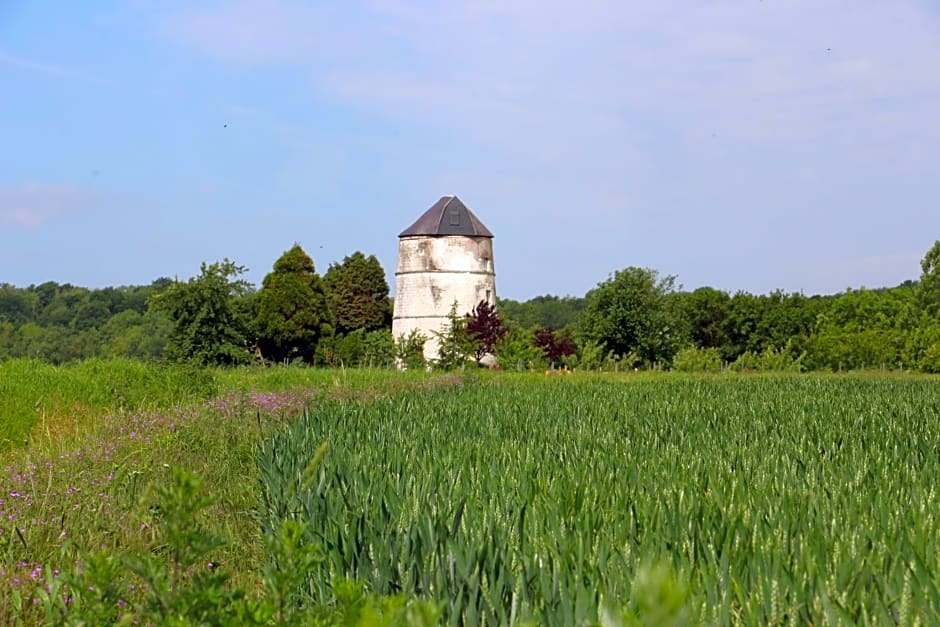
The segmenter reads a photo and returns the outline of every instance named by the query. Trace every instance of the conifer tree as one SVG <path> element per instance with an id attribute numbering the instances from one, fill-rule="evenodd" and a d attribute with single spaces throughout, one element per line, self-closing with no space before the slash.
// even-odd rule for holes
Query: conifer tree
<path id="1" fill-rule="evenodd" d="M 338 332 L 347 333 L 359 329 L 370 331 L 390 326 L 390 313 L 389 288 L 384 271 L 374 254 L 367 257 L 361 252 L 357 251 L 343 260 L 341 264 L 332 264 L 324 276 L 330 310 Z"/>
<path id="2" fill-rule="evenodd" d="M 309 361 L 314 354 L 320 336 L 330 333 L 330 316 L 322 280 L 315 270 L 314 262 L 298 243 L 276 260 L 272 271 L 264 279 L 258 297 L 255 327 L 258 345 L 265 357 L 278 361 L 298 358 Z"/>

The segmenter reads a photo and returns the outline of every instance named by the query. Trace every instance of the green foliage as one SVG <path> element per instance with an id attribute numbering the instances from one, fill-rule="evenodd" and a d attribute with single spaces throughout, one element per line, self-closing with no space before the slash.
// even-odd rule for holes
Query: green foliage
<path id="1" fill-rule="evenodd" d="M 924 256 L 920 283 L 907 281 L 895 288 L 848 290 L 840 295 L 808 297 L 778 290 L 766 295 L 733 294 L 705 286 L 690 293 L 674 292 L 674 277 L 661 278 L 654 270 L 630 268 L 616 272 L 584 298 L 543 295 L 522 303 L 507 299 L 499 301 L 500 317 L 521 327 L 563 328 L 573 323 L 579 343 L 592 342 L 606 346 L 601 368 L 667 368 L 678 348 L 691 344 L 700 348 L 718 348 L 723 362 L 735 362 L 747 352 L 759 356 L 771 347 L 787 346 L 794 360 L 805 354 L 801 367 L 811 370 L 848 370 L 901 367 L 930 371 L 937 368 L 925 357 L 932 343 L 930 329 L 940 315 L 940 245 L 938 241 Z M 262 354 L 275 360 L 312 359 L 328 364 L 369 363 L 360 329 L 387 327 L 391 313 L 387 282 L 378 260 L 358 252 L 331 266 L 323 282 L 331 287 L 325 297 L 332 313 L 314 321 L 302 320 L 310 308 L 293 309 L 294 297 L 271 298 L 266 292 L 263 313 L 260 292 L 248 293 L 245 282 L 230 303 L 232 338 L 190 332 L 195 325 L 169 315 L 170 308 L 147 308 L 146 301 L 171 288 L 176 298 L 184 291 L 205 294 L 205 290 L 183 290 L 192 286 L 160 278 L 149 286 L 110 287 L 96 290 L 52 282 L 20 288 L 0 283 L 0 358 L 29 357 L 60 364 L 93 356 L 122 356 L 146 359 L 170 357 L 220 363 L 238 363 L 251 357 L 245 351 L 255 339 L 264 344 Z M 297 246 L 297 260 L 283 262 L 273 274 L 314 271 Z M 568 366 L 585 367 L 580 355 L 551 358 Z M 210 310 L 203 321 L 215 330 L 223 328 Z M 245 321 L 258 323 L 243 346 Z M 216 353 L 201 344 L 200 338 L 227 348 Z"/>
<path id="2" fill-rule="evenodd" d="M 357 251 L 343 260 L 341 264 L 331 264 L 324 277 L 330 308 L 337 330 L 341 333 L 347 333 L 361 329 L 365 331 L 375 330 L 390 326 L 391 316 L 391 304 L 389 298 L 389 288 L 382 266 L 374 255 L 367 257 L 361 252 Z"/>
<path id="3" fill-rule="evenodd" d="M 802 362 L 804 355 L 794 357 L 789 346 L 782 348 L 768 347 L 761 353 L 760 360 L 760 369 L 765 372 L 799 372 L 803 370 Z"/>
<path id="4" fill-rule="evenodd" d="M 146 622 L 165 625 L 185 625 L 190 624 L 229 625 L 237 618 L 244 618 L 244 612 L 239 606 L 245 597 L 242 591 L 229 589 L 226 585 L 228 575 L 218 562 L 218 553 L 228 542 L 206 530 L 200 518 L 211 502 L 202 489 L 202 479 L 175 467 L 169 485 L 158 487 L 149 508 L 153 514 L 152 523 L 158 534 L 157 541 L 166 553 L 163 557 L 151 553 L 126 557 L 127 568 L 146 584 L 147 594 L 138 605 L 141 617 Z"/>
<path id="5" fill-rule="evenodd" d="M 448 372 L 466 366 L 476 352 L 478 345 L 477 341 L 472 337 L 468 330 L 469 319 L 465 316 L 458 314 L 458 304 L 455 300 L 448 314 L 448 319 L 439 332 L 434 330 L 434 334 L 438 341 L 438 358 L 433 362 L 434 367 Z"/>
<path id="6" fill-rule="evenodd" d="M 758 354 L 771 346 L 781 346 L 793 341 L 794 351 L 802 352 L 802 344 L 815 326 L 818 316 L 826 309 L 829 301 L 818 297 L 808 298 L 799 293 L 787 294 L 778 290 L 770 294 L 757 296 L 743 292 L 736 293 L 724 306 L 720 305 L 723 297 L 707 291 L 698 302 L 693 298 L 691 304 L 687 303 L 692 312 L 692 332 L 700 346 L 714 346 L 714 341 L 724 338 L 718 346 L 723 360 L 733 362 L 746 351 Z M 700 326 L 713 318 L 723 308 L 725 312 L 723 328 L 711 323 L 704 329 Z M 707 344 L 701 343 L 707 337 Z"/>
<path id="7" fill-rule="evenodd" d="M 140 313 L 135 310 L 124 310 L 111 318 L 100 328 L 98 337 L 100 357 L 125 357 L 143 360 L 152 360 L 163 356 L 174 324 L 164 315 L 154 312 Z"/>
<path id="8" fill-rule="evenodd" d="M 231 576 L 220 557 L 230 541 L 213 533 L 209 511 L 213 501 L 207 495 L 203 478 L 173 466 L 168 483 L 157 484 L 142 500 L 140 515 L 153 534 L 152 550 L 109 549 L 87 552 L 79 550 L 75 568 L 61 570 L 50 565 L 34 568 L 32 578 L 43 575 L 32 592 L 33 603 L 26 603 L 19 587 L 15 588 L 13 617 L 19 622 L 41 614 L 47 624 L 94 625 L 112 624 L 197 625 L 259 625 L 280 624 L 377 626 L 436 625 L 440 613 L 433 603 L 397 596 L 378 597 L 367 593 L 362 584 L 336 580 L 322 600 L 311 597 L 305 584 L 322 559 L 319 545 L 310 541 L 307 524 L 288 518 L 265 536 L 266 564 L 260 574 L 261 591 L 253 598 L 231 582 Z M 66 542 L 61 551 L 61 559 L 71 562 L 74 546 Z M 309 466 L 315 470 L 321 454 Z"/>
<path id="9" fill-rule="evenodd" d="M 497 307 L 505 321 L 524 328 L 540 327 L 545 328 L 560 329 L 577 324 L 584 309 L 585 298 L 569 296 L 560 297 L 551 295 L 544 295 L 535 297 L 525 302 L 521 302 L 510 299 L 499 299 Z"/>
<path id="10" fill-rule="evenodd" d="M 394 361 L 394 340 L 390 329 L 379 329 L 364 334 L 362 342 L 363 351 L 358 365 L 372 367 L 390 367 Z"/>
<path id="11" fill-rule="evenodd" d="M 905 346 L 900 361 L 903 366 L 909 368 L 914 368 L 923 372 L 934 373 L 940 373 L 940 362 L 937 354 L 940 349 L 940 321 L 933 319 L 923 312 L 917 323 L 907 335 L 905 339 Z"/>
<path id="12" fill-rule="evenodd" d="M 367 332 L 363 329 L 358 329 L 343 335 L 334 335 L 321 338 L 318 348 L 319 361 L 331 366 L 346 366 L 389 367 L 393 364 L 395 347 L 391 330 L 383 329 Z"/>
<path id="13" fill-rule="evenodd" d="M 153 317 L 140 317 L 146 310 L 147 299 L 165 289 L 169 284 L 160 279 L 149 286 L 111 287 L 94 290 L 49 282 L 36 286 L 20 288 L 0 283 L 0 358 L 31 357 L 58 364 L 97 356 L 124 356 L 146 359 L 160 358 L 170 330 L 163 316 L 155 325 Z"/>
<path id="14" fill-rule="evenodd" d="M 780 349 L 771 346 L 766 348 L 760 354 L 750 351 L 746 351 L 737 358 L 729 367 L 733 370 L 741 372 L 755 371 L 766 372 L 800 372 L 803 368 L 802 362 L 805 355 L 794 357 L 790 346 Z"/>
<path id="15" fill-rule="evenodd" d="M 690 293 L 679 294 L 682 314 L 688 326 L 689 336 L 694 345 L 703 348 L 719 348 L 725 346 L 728 342 L 728 319 L 731 299 L 727 293 L 710 287 L 702 287 Z"/>
<path id="16" fill-rule="evenodd" d="M 761 362 L 760 355 L 749 350 L 739 355 L 737 359 L 729 365 L 729 368 L 738 372 L 755 372 L 761 369 Z"/>
<path id="17" fill-rule="evenodd" d="M 408 334 L 403 334 L 396 339 L 394 349 L 395 361 L 407 370 L 415 370 L 424 369 L 426 365 L 424 354 L 424 346 L 428 339 L 426 336 L 416 329 L 412 329 Z"/>
<path id="18" fill-rule="evenodd" d="M 404 595 L 375 596 L 366 594 L 365 586 L 361 583 L 345 580 L 334 582 L 333 587 L 336 599 L 335 606 L 324 606 L 318 614 L 317 624 L 326 626 L 341 625 L 348 625 L 360 627 L 432 627 L 440 624 L 440 611 L 435 604 L 424 600 L 409 598 Z"/>
<path id="19" fill-rule="evenodd" d="M 680 372 L 719 372 L 721 369 L 721 356 L 717 348 L 701 348 L 692 346 L 679 350 L 673 359 L 673 369 Z"/>
<path id="20" fill-rule="evenodd" d="M 6 322 L 16 325 L 30 321 L 34 319 L 38 305 L 38 297 L 36 293 L 18 289 L 14 286 L 6 283 L 0 283 L 0 322 Z"/>
<path id="21" fill-rule="evenodd" d="M 534 369 L 543 369 L 547 364 L 544 355 L 544 351 L 539 347 L 535 345 L 535 328 L 524 329 L 516 326 L 509 329 L 496 343 L 495 350 L 498 365 L 505 370 L 521 372 Z"/>
<path id="22" fill-rule="evenodd" d="M 689 593 L 688 584 L 679 578 L 668 563 L 641 565 L 632 583 L 630 605 L 624 616 L 622 624 L 634 626 L 685 627 L 693 624 L 689 609 Z M 616 624 L 617 620 L 609 623 Z"/>
<path id="23" fill-rule="evenodd" d="M 596 370 L 602 368 L 604 363 L 605 351 L 605 345 L 595 340 L 587 340 L 582 342 L 578 354 L 578 367 L 587 370 Z"/>
<path id="24" fill-rule="evenodd" d="M 916 294 L 918 306 L 922 312 L 935 319 L 940 318 L 940 240 L 937 240 L 927 252 L 921 262 L 922 272 Z"/>
<path id="25" fill-rule="evenodd" d="M 884 366 L 892 367 L 902 361 L 906 340 L 911 334 L 907 329 L 911 323 L 913 291 L 902 287 L 878 292 L 870 290 L 849 290 L 831 299 L 823 312 L 818 315 L 813 331 L 804 342 L 807 366 L 812 369 L 849 370 L 854 369 L 877 368 Z"/>
<path id="26" fill-rule="evenodd" d="M 156 534 L 156 552 L 98 551 L 81 555 L 81 567 L 61 573 L 50 567 L 33 572 L 47 571 L 45 587 L 38 588 L 35 598 L 48 624 L 101 625 L 105 624 L 204 625 L 257 625 L 282 624 L 375 626 L 380 625 L 435 625 L 439 614 L 433 604 L 394 596 L 382 598 L 367 594 L 361 584 L 337 581 L 326 599 L 316 602 L 304 592 L 306 579 L 321 561 L 318 546 L 307 541 L 306 524 L 287 518 L 265 541 L 269 561 L 262 574 L 263 594 L 254 601 L 243 590 L 230 584 L 230 577 L 216 555 L 228 542 L 214 535 L 203 523 L 210 501 L 205 495 L 202 478 L 174 467 L 170 484 L 156 488 L 147 515 Z"/>
<path id="27" fill-rule="evenodd" d="M 585 298 L 585 311 L 581 321 L 581 329 L 583 338 L 605 344 L 608 350 L 619 356 L 635 353 L 641 363 L 650 365 L 658 363 L 668 364 L 684 341 L 683 325 L 678 302 L 668 298 L 674 291 L 675 277 L 668 276 L 661 279 L 655 270 L 631 267 L 616 272 L 608 279 L 589 292 Z"/>
<path id="28" fill-rule="evenodd" d="M 268 561 L 264 568 L 264 588 L 274 607 L 274 619 L 279 624 L 289 623 L 295 625 L 312 606 L 304 594 L 305 585 L 308 573 L 316 569 L 322 560 L 318 546 L 308 540 L 307 525 L 297 520 L 286 518 L 281 521 L 280 527 L 267 531 L 265 539 L 268 551 Z"/>
<path id="29" fill-rule="evenodd" d="M 264 355 L 276 361 L 283 361 L 297 358 L 307 361 L 311 361 L 320 337 L 331 332 L 329 311 L 323 283 L 315 270 L 313 260 L 296 244 L 276 261 L 272 272 L 266 275 L 258 295 L 257 314 L 254 324 L 258 344 Z"/>
<path id="30" fill-rule="evenodd" d="M 167 315 L 174 325 L 167 344 L 166 353 L 169 358 L 180 361 L 191 361 L 203 365 L 229 365 L 243 363 L 249 359 L 246 336 L 246 321 L 237 316 L 233 304 L 234 299 L 245 294 L 249 289 L 249 284 L 237 278 L 247 270 L 226 259 L 221 262 L 201 265 L 201 274 L 185 283 L 177 282 L 151 300 L 150 305 L 154 311 Z"/>
<path id="31" fill-rule="evenodd" d="M 226 543 L 205 529 L 200 518 L 209 503 L 201 488 L 202 481 L 194 475 L 174 467 L 170 483 L 156 489 L 149 509 L 160 552 L 132 553 L 108 550 L 84 553 L 81 562 L 83 567 L 63 572 L 61 579 L 49 575 L 47 587 L 39 596 L 47 616 L 68 624 L 118 624 L 201 625 L 262 624 L 266 616 L 245 600 L 244 592 L 227 585 L 229 578 L 214 556 Z"/>
<path id="32" fill-rule="evenodd" d="M 869 329 L 853 332 L 835 329 L 829 327 L 821 330 L 809 338 L 806 344 L 810 362 L 813 369 L 828 369 L 833 371 L 842 370 L 871 369 L 883 366 L 893 367 L 902 359 L 904 333 L 888 330 Z"/>

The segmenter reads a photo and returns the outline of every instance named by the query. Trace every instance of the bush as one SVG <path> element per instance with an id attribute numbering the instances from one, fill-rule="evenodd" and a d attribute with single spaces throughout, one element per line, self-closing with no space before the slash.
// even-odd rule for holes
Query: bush
<path id="1" fill-rule="evenodd" d="M 673 369 L 680 372 L 719 372 L 721 369 L 721 357 L 718 348 L 701 348 L 692 346 L 679 351 L 674 358 L 673 363 Z"/>
<path id="2" fill-rule="evenodd" d="M 424 346 L 428 338 L 417 329 L 413 329 L 408 335 L 403 334 L 395 341 L 394 352 L 395 359 L 398 364 L 406 369 L 422 369 L 426 367 L 426 362 L 424 356 Z"/>
<path id="3" fill-rule="evenodd" d="M 352 366 L 389 367 L 394 361 L 394 342 L 390 331 L 386 329 L 368 332 L 363 329 L 358 329 L 344 335 L 331 335 L 320 339 L 317 349 L 318 360 L 329 366 Z"/>
<path id="4" fill-rule="evenodd" d="M 930 373 L 940 373 L 940 343 L 934 343 L 928 346 L 918 363 L 918 369 L 923 372 Z"/>
<path id="5" fill-rule="evenodd" d="M 803 368 L 803 361 L 805 353 L 795 358 L 791 353 L 788 348 L 778 349 L 771 346 L 767 348 L 759 354 L 752 351 L 746 351 L 737 358 L 730 366 L 733 370 L 740 372 L 749 371 L 774 372 L 801 372 Z"/>
<path id="6" fill-rule="evenodd" d="M 495 346 L 498 364 L 506 370 L 515 371 L 526 371 L 530 369 L 542 369 L 546 364 L 544 354 L 541 348 L 537 347 L 534 342 L 534 333 L 530 330 L 513 328 L 499 339 Z"/>
<path id="7" fill-rule="evenodd" d="M 803 354 L 798 357 L 794 357 L 788 349 L 789 344 L 787 348 L 777 349 L 771 346 L 765 349 L 760 356 L 760 370 L 766 372 L 800 372 L 803 368 L 802 364 Z"/>
<path id="8" fill-rule="evenodd" d="M 580 367 L 586 370 L 596 370 L 600 368 L 604 360 L 604 356 L 605 344 L 592 340 L 585 340 L 581 345 L 578 357 L 578 363 Z"/>

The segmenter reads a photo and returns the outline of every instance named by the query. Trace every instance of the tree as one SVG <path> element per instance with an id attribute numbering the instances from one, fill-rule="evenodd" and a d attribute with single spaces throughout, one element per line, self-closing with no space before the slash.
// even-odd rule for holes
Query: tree
<path id="1" fill-rule="evenodd" d="M 682 294 L 682 302 L 683 314 L 687 322 L 689 329 L 690 338 L 695 345 L 702 348 L 719 348 L 727 344 L 726 323 L 729 307 L 730 297 L 726 292 L 709 287 L 701 287 L 690 293 Z"/>
<path id="2" fill-rule="evenodd" d="M 746 352 L 760 353 L 766 343 L 766 338 L 758 332 L 765 314 L 764 307 L 766 302 L 759 297 L 739 290 L 728 302 L 725 331 L 726 342 L 720 349 L 724 361 L 732 362 Z"/>
<path id="3" fill-rule="evenodd" d="M 101 327 L 104 324 L 112 317 L 112 312 L 109 308 L 106 300 L 97 295 L 101 293 L 100 291 L 92 291 L 77 305 L 70 324 L 71 328 L 80 331 Z"/>
<path id="4" fill-rule="evenodd" d="M 635 353 L 639 360 L 647 364 L 668 363 L 685 340 L 681 331 L 682 320 L 678 308 L 666 298 L 674 292 L 675 277 L 667 276 L 661 279 L 655 270 L 633 267 L 629 267 L 616 272 L 585 295 L 585 310 L 581 322 L 581 332 L 585 339 L 603 343 L 616 356 L 624 356 Z"/>
<path id="5" fill-rule="evenodd" d="M 263 279 L 263 288 L 258 292 L 257 313 L 254 326 L 259 347 L 265 355 L 277 361 L 296 358 L 310 361 L 315 352 L 317 342 L 322 335 L 330 332 L 330 318 L 323 282 L 315 270 L 314 261 L 296 244 L 276 261 L 271 272 Z"/>
<path id="6" fill-rule="evenodd" d="M 448 320 L 439 331 L 433 332 L 438 341 L 438 357 L 434 363 L 435 367 L 448 371 L 463 367 L 467 362 L 469 357 L 476 352 L 476 343 L 470 336 L 468 329 L 469 317 L 458 315 L 458 304 L 455 299 L 448 314 Z"/>
<path id="7" fill-rule="evenodd" d="M 35 316 L 35 311 L 38 300 L 37 296 L 33 293 L 15 288 L 12 284 L 2 283 L 0 287 L 0 321 L 5 321 L 14 324 L 21 324 L 33 320 Z"/>
<path id="8" fill-rule="evenodd" d="M 919 308 L 930 317 L 937 318 L 940 314 L 940 240 L 937 240 L 925 255 L 921 262 L 922 273 L 917 289 L 917 300 Z"/>
<path id="9" fill-rule="evenodd" d="M 237 278 L 247 270 L 227 259 L 212 264 L 202 263 L 200 275 L 185 282 L 177 282 L 150 300 L 149 305 L 155 313 L 165 313 L 174 324 L 166 345 L 167 357 L 180 361 L 189 360 L 205 365 L 238 364 L 248 360 L 245 321 L 236 315 L 233 305 L 234 299 L 250 291 L 250 284 Z"/>
<path id="10" fill-rule="evenodd" d="M 478 364 L 487 354 L 492 355 L 495 351 L 494 347 L 499 340 L 507 331 L 501 321 L 495 307 L 482 299 L 466 317 L 466 332 L 472 346 L 472 355 Z"/>
<path id="11" fill-rule="evenodd" d="M 389 298 L 389 288 L 383 268 L 374 254 L 367 257 L 361 252 L 357 251 L 343 260 L 341 264 L 331 264 L 324 277 L 329 307 L 338 332 L 347 333 L 357 329 L 369 331 L 390 326 L 391 308 Z"/>
<path id="12" fill-rule="evenodd" d="M 544 358 L 543 351 L 534 345 L 534 330 L 511 325 L 507 333 L 500 338 L 495 347 L 499 366 L 505 370 L 523 371 L 534 369 L 541 369 L 544 365 Z"/>
<path id="13" fill-rule="evenodd" d="M 555 332 L 552 328 L 544 327 L 537 330 L 534 337 L 534 344 L 542 350 L 545 358 L 554 366 L 559 366 L 562 362 L 563 358 L 575 354 L 576 348 L 573 342 L 568 334 L 564 332 Z"/>
<path id="14" fill-rule="evenodd" d="M 827 300 L 825 309 L 818 313 L 812 331 L 804 342 L 807 353 L 807 364 L 810 368 L 853 369 L 897 364 L 902 358 L 907 332 L 904 327 L 908 322 L 908 311 L 912 301 L 910 289 L 904 287 L 880 291 L 862 289 L 851 290 Z"/>
<path id="15" fill-rule="evenodd" d="M 70 326 L 79 305 L 86 297 L 89 292 L 87 289 L 73 286 L 69 284 L 64 284 L 56 287 L 54 291 L 44 307 L 40 310 L 37 320 L 42 326 L 59 326 L 66 327 Z M 48 291 L 44 294 L 48 297 Z M 46 286 L 50 284 L 42 284 Z"/>
<path id="16" fill-rule="evenodd" d="M 526 328 L 543 327 L 558 329 L 577 323 L 584 309 L 584 299 L 570 296 L 561 297 L 550 295 L 541 295 L 521 303 L 510 299 L 499 299 L 498 304 L 503 320 L 514 323 Z"/>
<path id="17" fill-rule="evenodd" d="M 134 309 L 127 309 L 112 317 L 101 327 L 98 341 L 97 354 L 106 357 L 126 357 L 144 360 L 161 358 L 164 354 L 168 339 L 174 326 L 164 314 L 150 311 L 142 315 Z"/>
<path id="18" fill-rule="evenodd" d="M 417 329 L 413 329 L 407 334 L 402 334 L 397 338 L 394 339 L 393 350 L 394 359 L 399 368 L 403 368 L 407 370 L 415 370 L 424 368 L 427 366 L 424 355 L 424 347 L 428 338 Z"/>

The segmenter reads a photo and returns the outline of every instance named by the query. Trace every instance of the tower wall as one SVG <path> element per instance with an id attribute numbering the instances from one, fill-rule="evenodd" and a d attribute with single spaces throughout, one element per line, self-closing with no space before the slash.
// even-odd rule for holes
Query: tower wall
<path id="1" fill-rule="evenodd" d="M 462 236 L 409 236 L 400 238 L 392 332 L 396 339 L 416 329 L 428 338 L 424 351 L 425 359 L 437 359 L 439 343 L 434 334 L 445 327 L 452 304 L 456 301 L 459 316 L 468 313 L 482 300 L 495 304 L 496 300 L 492 237 Z"/>

